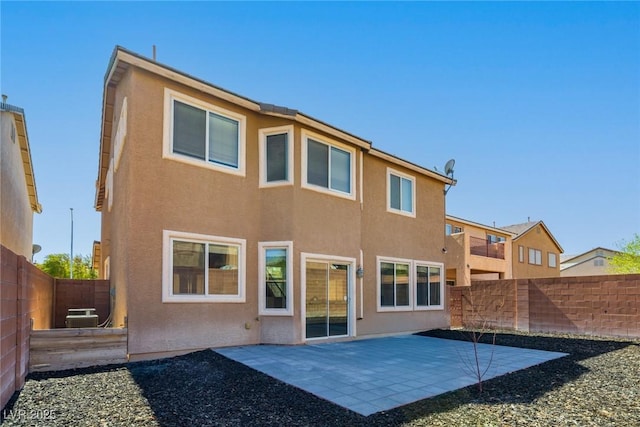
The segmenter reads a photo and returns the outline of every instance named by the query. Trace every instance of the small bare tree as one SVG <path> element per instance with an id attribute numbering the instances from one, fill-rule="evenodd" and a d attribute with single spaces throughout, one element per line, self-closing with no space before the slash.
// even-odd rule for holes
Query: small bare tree
<path id="1" fill-rule="evenodd" d="M 492 327 L 489 320 L 485 317 L 484 313 L 488 307 L 480 307 L 474 299 L 474 292 L 470 286 L 466 296 L 463 292 L 462 298 L 471 309 L 471 318 L 466 322 L 464 318 L 464 306 L 463 309 L 463 326 L 465 330 L 461 331 L 467 340 L 471 342 L 472 346 L 472 351 L 471 356 L 458 353 L 463 363 L 463 369 L 475 379 L 479 393 L 483 393 L 483 380 L 492 365 L 494 356 L 497 332 Z M 489 355 L 489 359 L 485 361 L 481 360 L 479 345 L 485 334 L 491 334 L 491 350 Z M 504 297 L 501 302 L 492 307 L 496 312 L 501 310 L 505 303 Z"/>

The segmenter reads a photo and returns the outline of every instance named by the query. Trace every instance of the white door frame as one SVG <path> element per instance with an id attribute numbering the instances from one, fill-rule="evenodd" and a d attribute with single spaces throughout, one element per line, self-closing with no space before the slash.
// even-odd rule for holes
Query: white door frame
<path id="1" fill-rule="evenodd" d="M 330 337 L 306 338 L 306 265 L 308 261 L 333 262 L 348 265 L 348 312 L 347 316 L 348 322 L 348 331 L 347 336 L 352 337 L 356 337 L 356 318 L 355 314 L 356 302 L 355 294 L 356 272 L 356 267 L 357 263 L 356 258 L 336 256 L 321 254 L 316 254 L 301 252 L 301 263 L 300 267 L 301 279 L 301 288 L 300 292 L 301 298 L 301 332 L 303 341 L 307 341 L 326 340 L 334 337 Z"/>

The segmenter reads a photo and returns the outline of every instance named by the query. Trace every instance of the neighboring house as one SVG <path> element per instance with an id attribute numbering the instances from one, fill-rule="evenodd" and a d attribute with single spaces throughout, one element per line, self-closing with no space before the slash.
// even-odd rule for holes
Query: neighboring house
<path id="1" fill-rule="evenodd" d="M 620 252 L 600 247 L 598 247 L 578 255 L 561 255 L 560 276 L 584 276 L 605 275 L 609 274 L 608 269 L 608 260 Z"/>
<path id="2" fill-rule="evenodd" d="M 42 208 L 38 200 L 25 116 L 23 109 L 6 103 L 6 97 L 3 96 L 3 101 L 0 105 L 0 139 L 1 143 L 0 160 L 0 243 L 6 248 L 30 261 L 33 255 L 33 213 L 40 213 Z"/>
<path id="3" fill-rule="evenodd" d="M 295 344 L 318 340 L 406 332 L 449 326 L 444 283 L 444 189 L 453 179 L 373 148 L 370 142 L 294 110 L 248 99 L 118 47 L 110 60 L 104 84 L 100 154 L 95 206 L 101 212 L 100 275 L 111 280 L 113 326 L 128 326 L 128 349 L 132 360 L 170 355 L 201 348 L 262 343 Z"/>
<path id="4" fill-rule="evenodd" d="M 512 272 L 513 278 L 530 278 L 553 277 L 560 276 L 560 260 L 559 256 L 563 253 L 563 249 L 547 227 L 543 221 L 530 221 L 525 223 L 499 227 L 514 234 L 513 240 L 512 261 Z"/>
<path id="5" fill-rule="evenodd" d="M 470 285 L 472 280 L 512 279 L 512 233 L 498 228 L 447 215 L 445 228 L 446 240 L 446 255 L 445 259 L 446 271 L 446 282 L 450 285 Z"/>

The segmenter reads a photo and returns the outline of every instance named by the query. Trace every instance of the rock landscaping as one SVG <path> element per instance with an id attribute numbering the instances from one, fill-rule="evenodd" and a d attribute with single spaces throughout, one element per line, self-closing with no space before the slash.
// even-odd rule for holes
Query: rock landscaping
<path id="1" fill-rule="evenodd" d="M 258 372 L 209 350 L 167 359 L 113 366 L 31 374 L 22 390 L 2 412 L 3 426 L 263 426 L 267 425 L 288 426 L 397 426 L 640 426 L 640 341 L 561 335 L 548 335 L 501 332 L 496 335 L 496 344 L 568 353 L 569 356 L 486 381 L 482 393 L 472 386 L 367 417 L 362 416 Z M 420 335 L 451 339 L 465 339 L 465 331 L 433 330 Z M 492 334 L 485 334 L 482 342 L 491 343 Z"/>

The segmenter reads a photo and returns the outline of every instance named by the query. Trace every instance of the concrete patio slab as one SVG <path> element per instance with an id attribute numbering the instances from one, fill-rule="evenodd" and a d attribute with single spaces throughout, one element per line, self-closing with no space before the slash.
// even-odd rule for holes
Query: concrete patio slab
<path id="1" fill-rule="evenodd" d="M 297 346 L 263 345 L 223 348 L 216 351 L 220 354 L 322 398 L 366 416 L 471 385 L 476 383 L 473 373 L 475 364 L 472 343 L 413 335 L 390 337 L 343 342 L 310 344 Z M 491 359 L 491 366 L 483 380 L 492 378 L 558 358 L 567 354 L 561 353 L 484 344 L 477 344 L 480 363 L 484 369 Z"/>

